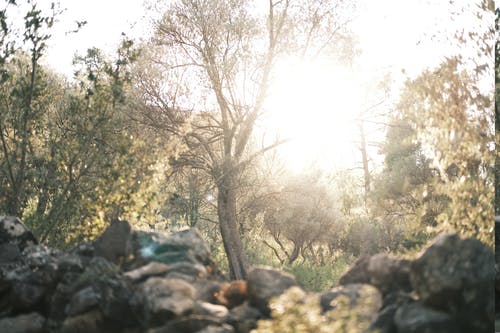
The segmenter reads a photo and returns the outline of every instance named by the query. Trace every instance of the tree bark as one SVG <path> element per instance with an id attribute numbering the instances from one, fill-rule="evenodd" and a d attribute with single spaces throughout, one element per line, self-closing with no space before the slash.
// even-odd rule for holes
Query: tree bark
<path id="1" fill-rule="evenodd" d="M 218 210 L 219 224 L 224 247 L 228 261 L 231 279 L 245 279 L 248 271 L 249 263 L 244 251 L 243 244 L 240 237 L 239 227 L 237 222 L 236 197 L 234 190 L 232 177 L 230 173 L 224 173 L 219 181 L 217 185 L 218 191 Z"/>

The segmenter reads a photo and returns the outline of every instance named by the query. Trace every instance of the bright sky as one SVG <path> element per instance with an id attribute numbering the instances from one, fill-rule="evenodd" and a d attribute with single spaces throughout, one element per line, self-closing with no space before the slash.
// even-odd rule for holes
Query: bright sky
<path id="1" fill-rule="evenodd" d="M 429 42 L 429 36 L 437 29 L 448 23 L 447 1 L 405 0 L 363 0 L 359 13 L 353 24 L 354 31 L 358 35 L 362 52 L 354 67 L 348 68 L 318 63 L 313 64 L 285 62 L 278 68 L 278 80 L 272 88 L 272 96 L 265 107 L 270 110 L 266 126 L 271 131 L 277 130 L 282 136 L 293 140 L 280 148 L 280 154 L 291 169 L 297 171 L 309 165 L 313 161 L 324 169 L 353 166 L 360 158 L 360 154 L 353 142 L 357 140 L 357 128 L 354 121 L 360 110 L 368 104 L 362 86 L 388 72 L 392 73 L 394 81 L 402 81 L 401 69 L 413 76 L 426 67 L 436 65 L 450 49 Z M 48 64 L 60 72 L 71 75 L 71 62 L 75 52 L 84 53 L 88 47 L 96 46 L 110 53 L 119 42 L 121 32 L 125 32 L 132 37 L 139 37 L 146 25 L 144 18 L 146 12 L 140 0 L 131 1 L 115 0 L 88 0 L 84 1 L 62 0 L 60 5 L 67 10 L 60 22 L 57 34 L 53 37 L 47 60 Z M 77 34 L 65 34 L 76 26 L 75 21 L 88 20 L 87 25 Z"/>

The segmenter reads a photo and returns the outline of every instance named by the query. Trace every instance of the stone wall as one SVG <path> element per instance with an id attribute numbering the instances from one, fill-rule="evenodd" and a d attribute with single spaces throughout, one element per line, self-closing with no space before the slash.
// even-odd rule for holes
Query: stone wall
<path id="1" fill-rule="evenodd" d="M 159 333 L 163 332 L 190 333 L 247 333 L 253 329 L 259 319 L 270 318 L 269 300 L 297 284 L 293 276 L 267 267 L 256 267 L 250 272 L 247 281 L 227 281 L 211 260 L 207 244 L 195 229 L 178 232 L 170 235 L 133 230 L 127 222 L 114 221 L 95 243 L 83 244 L 68 252 L 63 252 L 40 245 L 19 219 L 12 217 L 0 217 L 0 332 L 11 333 L 71 332 L 120 333 Z M 439 236 L 416 260 L 406 260 L 382 254 L 360 259 L 340 280 L 339 286 L 316 295 L 319 299 L 324 312 L 331 310 L 336 297 L 346 294 L 353 305 L 366 295 L 370 295 L 376 305 L 370 315 L 371 328 L 382 333 L 437 332 L 493 332 L 494 312 L 494 256 L 489 248 L 474 239 L 462 239 L 452 233 Z"/>

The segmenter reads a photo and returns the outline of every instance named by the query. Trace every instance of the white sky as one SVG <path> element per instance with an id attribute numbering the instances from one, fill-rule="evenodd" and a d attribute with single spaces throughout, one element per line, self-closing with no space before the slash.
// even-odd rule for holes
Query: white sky
<path id="1" fill-rule="evenodd" d="M 352 76 L 343 69 L 333 69 L 305 79 L 316 82 L 312 95 L 316 97 L 322 86 L 335 86 L 342 95 L 335 98 L 336 103 L 329 105 L 333 98 L 329 92 L 325 92 L 326 96 L 317 98 L 315 112 L 309 112 L 307 116 L 290 112 L 291 104 L 285 105 L 290 91 L 279 91 L 300 88 L 287 86 L 286 82 L 280 86 L 275 87 L 276 100 L 269 102 L 274 109 L 279 109 L 276 105 L 281 103 L 281 111 L 277 110 L 270 118 L 275 118 L 268 125 L 279 129 L 283 135 L 292 137 L 292 142 L 281 148 L 284 158 L 291 168 L 297 171 L 310 164 L 313 159 L 324 168 L 347 167 L 359 159 L 359 153 L 353 144 L 357 134 L 354 124 L 350 121 L 358 111 L 362 102 L 347 91 L 346 87 L 358 85 L 360 80 L 368 81 L 387 72 L 391 72 L 395 80 L 401 83 L 404 77 L 401 73 L 402 68 L 410 75 L 416 75 L 425 67 L 437 65 L 445 54 L 450 53 L 450 48 L 430 41 L 431 33 L 450 24 L 447 0 L 362 0 L 359 13 L 353 24 L 354 32 L 358 35 L 362 52 Z M 147 23 L 144 17 L 146 13 L 141 0 L 89 0 L 83 1 L 61 0 L 61 7 L 67 8 L 52 39 L 46 62 L 56 70 L 67 75 L 72 75 L 71 61 L 75 52 L 84 53 L 87 48 L 95 46 L 103 49 L 109 53 L 115 49 L 123 31 L 132 37 L 140 37 Z M 87 20 L 87 25 L 77 34 L 65 34 L 66 31 L 74 29 L 76 21 Z M 325 77 L 325 72 L 332 77 L 340 77 L 343 81 L 332 81 Z M 49 3 L 49 0 L 40 0 L 39 3 Z M 308 116 L 309 122 L 303 122 Z M 296 113 L 303 112 L 297 108 Z"/>

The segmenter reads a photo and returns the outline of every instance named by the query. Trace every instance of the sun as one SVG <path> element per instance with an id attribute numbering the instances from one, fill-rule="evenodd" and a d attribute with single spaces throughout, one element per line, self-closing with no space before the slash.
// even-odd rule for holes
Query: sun
<path id="1" fill-rule="evenodd" d="M 277 63 L 273 81 L 265 108 L 267 112 L 266 130 L 290 141 L 279 148 L 279 152 L 288 168 L 297 172 L 313 164 L 323 169 L 331 169 L 345 164 L 352 161 L 356 152 L 355 144 L 356 136 L 356 119 L 359 112 L 360 104 L 359 90 L 353 73 L 349 68 L 326 61 L 306 61 L 295 58 L 289 58 Z"/>

